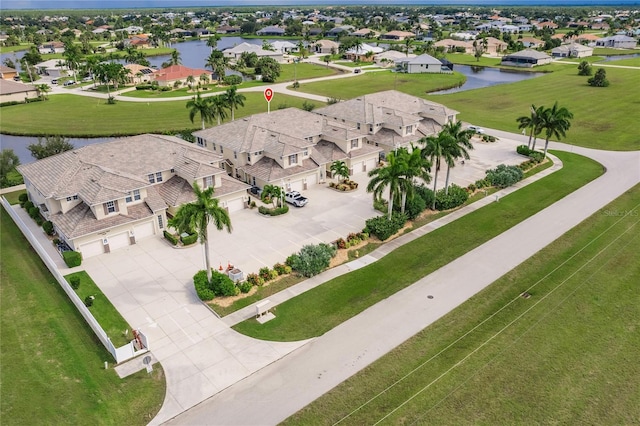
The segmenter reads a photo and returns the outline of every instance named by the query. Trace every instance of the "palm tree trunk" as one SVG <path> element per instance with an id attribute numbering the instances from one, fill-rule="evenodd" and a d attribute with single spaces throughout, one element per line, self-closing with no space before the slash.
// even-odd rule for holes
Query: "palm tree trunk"
<path id="1" fill-rule="evenodd" d="M 234 120 L 234 112 L 235 108 L 231 107 L 231 118 L 233 122 Z"/>
<path id="2" fill-rule="evenodd" d="M 206 129 L 205 128 L 205 120 L 203 116 L 201 119 L 202 126 L 202 130 Z"/>
<path id="3" fill-rule="evenodd" d="M 545 143 L 543 157 L 543 161 L 546 158 L 548 146 L 549 140 L 549 138 L 546 138 Z"/>
<path id="4" fill-rule="evenodd" d="M 207 277 L 209 282 L 211 281 L 212 275 L 210 263 L 209 251 L 209 247 L 208 238 L 204 240 L 204 247 L 205 251 L 204 256 L 205 254 L 205 262 Z"/>
<path id="5" fill-rule="evenodd" d="M 401 213 L 405 214 L 406 199 L 407 195 L 406 191 L 404 191 L 402 192 L 401 207 Z"/>
<path id="6" fill-rule="evenodd" d="M 393 193 L 390 188 L 389 194 L 388 211 L 388 217 L 390 220 L 392 216 L 393 204 Z"/>
<path id="7" fill-rule="evenodd" d="M 445 195 L 448 195 L 448 190 L 450 174 L 450 169 L 451 167 L 448 163 L 447 165 L 447 171 L 445 185 Z"/>
<path id="8" fill-rule="evenodd" d="M 437 185 L 438 169 L 436 165 L 436 169 L 434 175 L 434 187 L 433 191 L 434 195 L 432 206 L 432 210 L 435 210 L 436 199 L 435 194 L 436 196 L 436 187 Z"/>
<path id="9" fill-rule="evenodd" d="M 533 140 L 533 144 L 531 150 L 535 150 L 537 140 L 537 136 L 535 136 Z"/>
<path id="10" fill-rule="evenodd" d="M 532 126 L 529 136 L 529 138 L 527 147 L 530 149 L 533 135 L 533 128 Z"/>
<path id="11" fill-rule="evenodd" d="M 217 118 L 217 125 L 220 126 L 221 122 L 220 115 L 218 115 Z"/>

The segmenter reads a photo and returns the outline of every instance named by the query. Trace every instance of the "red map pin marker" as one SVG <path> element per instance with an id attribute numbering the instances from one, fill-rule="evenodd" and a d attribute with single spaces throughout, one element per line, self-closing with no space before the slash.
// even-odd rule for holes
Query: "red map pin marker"
<path id="1" fill-rule="evenodd" d="M 267 102 L 271 102 L 271 101 L 273 97 L 273 92 L 271 88 L 266 88 L 264 92 L 264 96 L 267 101 Z"/>

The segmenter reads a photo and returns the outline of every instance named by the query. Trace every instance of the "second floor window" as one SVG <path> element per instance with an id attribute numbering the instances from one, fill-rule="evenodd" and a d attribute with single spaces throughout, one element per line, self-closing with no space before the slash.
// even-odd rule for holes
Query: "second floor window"
<path id="1" fill-rule="evenodd" d="M 148 178 L 149 183 L 155 183 L 155 176 L 154 174 L 150 174 L 149 173 Z"/>
<path id="2" fill-rule="evenodd" d="M 107 213 L 114 213 L 116 210 L 115 206 L 115 202 L 113 201 L 109 201 L 106 203 Z"/>
<path id="3" fill-rule="evenodd" d="M 358 146 L 358 140 L 356 139 L 352 139 L 351 142 L 351 148 L 357 148 Z"/>
<path id="4" fill-rule="evenodd" d="M 208 176 L 206 177 L 205 178 L 205 188 L 208 188 L 213 186 L 213 178 L 212 176 Z"/>
<path id="5" fill-rule="evenodd" d="M 293 154 L 288 157 L 289 165 L 292 165 L 297 164 L 298 160 L 297 162 L 298 155 L 297 154 Z"/>
<path id="6" fill-rule="evenodd" d="M 162 173 L 160 172 L 158 172 L 155 174 L 156 178 L 156 182 L 162 182 L 163 180 Z"/>

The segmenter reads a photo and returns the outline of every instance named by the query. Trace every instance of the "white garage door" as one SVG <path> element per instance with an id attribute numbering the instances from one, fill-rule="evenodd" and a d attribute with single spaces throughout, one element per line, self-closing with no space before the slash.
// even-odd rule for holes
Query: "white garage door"
<path id="1" fill-rule="evenodd" d="M 366 171 L 368 172 L 376 168 L 376 159 L 374 158 L 370 159 L 369 158 L 366 162 Z"/>
<path id="2" fill-rule="evenodd" d="M 108 240 L 109 246 L 111 252 L 120 248 L 128 246 L 130 242 L 130 240 L 128 232 L 108 236 Z"/>
<path id="3" fill-rule="evenodd" d="M 290 183 L 290 187 L 291 191 L 303 191 L 303 181 L 301 180 L 297 180 L 299 181 L 293 181 Z"/>
<path id="4" fill-rule="evenodd" d="M 315 185 L 317 184 L 317 176 L 318 175 L 314 174 L 309 176 L 306 178 L 307 186 L 307 188 L 311 188 Z"/>
<path id="5" fill-rule="evenodd" d="M 352 175 L 354 175 L 359 174 L 363 172 L 363 163 L 362 161 L 359 161 L 352 163 Z"/>
<path id="6" fill-rule="evenodd" d="M 146 223 L 140 224 L 134 227 L 134 233 L 136 241 L 140 241 L 144 238 L 151 236 L 155 234 L 154 224 L 151 221 Z"/>
<path id="7" fill-rule="evenodd" d="M 244 207 L 245 203 L 242 198 L 242 197 L 239 198 L 227 201 L 227 206 L 229 213 L 242 210 Z"/>
<path id="8" fill-rule="evenodd" d="M 82 254 L 82 258 L 85 259 L 104 253 L 104 249 L 103 244 L 101 239 L 83 244 L 79 246 L 79 250 Z"/>

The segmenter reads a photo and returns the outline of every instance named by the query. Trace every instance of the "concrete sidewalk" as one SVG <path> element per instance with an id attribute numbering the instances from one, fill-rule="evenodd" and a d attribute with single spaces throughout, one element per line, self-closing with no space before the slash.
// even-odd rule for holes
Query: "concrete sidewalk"
<path id="1" fill-rule="evenodd" d="M 298 349 L 289 355 L 219 393 L 205 402 L 173 419 L 168 424 L 208 424 L 214 417 L 217 424 L 234 425 L 254 425 L 277 424 L 402 343 L 465 301 L 613 200 L 640 181 L 640 152 L 607 152 L 550 143 L 552 149 L 570 150 L 598 161 L 607 169 L 607 173 L 547 208 L 405 289 L 379 303 Z M 524 141 L 524 137 L 504 132 L 488 131 L 499 136 Z"/>

